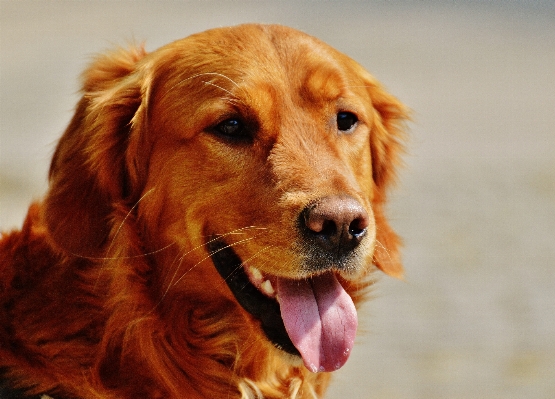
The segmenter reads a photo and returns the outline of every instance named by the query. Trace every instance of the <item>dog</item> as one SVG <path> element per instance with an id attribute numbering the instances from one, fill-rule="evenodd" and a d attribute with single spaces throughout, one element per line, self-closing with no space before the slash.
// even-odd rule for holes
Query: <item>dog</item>
<path id="1" fill-rule="evenodd" d="M 83 75 L 82 98 L 52 157 L 48 192 L 42 201 L 31 204 L 22 229 L 3 234 L 0 243 L 0 367 L 3 392 L 24 396 L 45 395 L 57 399 L 82 398 L 321 398 L 333 372 L 343 366 L 352 350 L 357 328 L 357 306 L 364 300 L 377 270 L 398 278 L 403 274 L 399 253 L 400 240 L 389 225 L 384 212 L 388 190 L 395 178 L 405 144 L 407 109 L 355 61 L 307 34 L 283 26 L 249 24 L 200 32 L 147 54 L 142 45 L 116 49 L 96 57 Z"/>

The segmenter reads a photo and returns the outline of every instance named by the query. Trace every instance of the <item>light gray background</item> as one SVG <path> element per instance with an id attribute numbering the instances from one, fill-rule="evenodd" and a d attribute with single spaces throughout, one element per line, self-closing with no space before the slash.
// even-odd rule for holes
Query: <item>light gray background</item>
<path id="1" fill-rule="evenodd" d="M 328 398 L 555 398 L 555 7 L 553 1 L 415 2 L 354 2 L 342 1 L 251 2 L 241 1 L 205 2 L 0 1 L 0 229 L 21 225 L 28 203 L 45 192 L 47 167 L 56 141 L 68 122 L 77 99 L 78 77 L 91 55 L 117 44 L 145 40 L 149 50 L 197 31 L 244 22 L 271 22 L 289 25 L 315 35 L 359 61 L 414 111 L 408 163 L 389 209 L 393 224 L 405 239 L 406 282 L 383 278 L 375 289 L 375 299 L 364 306 L 361 316 L 363 329 L 350 362 L 337 373 Z"/>

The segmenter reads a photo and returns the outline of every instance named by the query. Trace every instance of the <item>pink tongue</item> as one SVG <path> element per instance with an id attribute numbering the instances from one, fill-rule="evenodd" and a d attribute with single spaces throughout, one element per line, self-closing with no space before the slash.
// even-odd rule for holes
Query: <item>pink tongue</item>
<path id="1" fill-rule="evenodd" d="M 357 314 L 352 299 L 342 287 L 333 273 L 328 273 L 305 280 L 294 280 L 278 278 L 277 285 L 277 294 L 280 305 L 282 318 L 287 332 L 292 342 L 302 356 L 305 366 L 313 372 L 338 370 L 347 361 L 354 342 L 357 326 Z"/>

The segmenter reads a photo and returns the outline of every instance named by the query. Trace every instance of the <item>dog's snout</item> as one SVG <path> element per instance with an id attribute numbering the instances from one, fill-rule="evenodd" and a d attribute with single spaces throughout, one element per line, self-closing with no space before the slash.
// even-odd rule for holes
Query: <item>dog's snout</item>
<path id="1" fill-rule="evenodd" d="M 303 228 L 309 240 L 315 243 L 322 249 L 332 256 L 336 256 L 343 257 L 357 246 L 365 235 L 369 224 L 369 218 L 367 212 L 357 200 L 349 196 L 343 195 L 336 195 L 334 196 L 324 197 L 315 203 L 308 206 L 302 211 L 301 222 Z"/>

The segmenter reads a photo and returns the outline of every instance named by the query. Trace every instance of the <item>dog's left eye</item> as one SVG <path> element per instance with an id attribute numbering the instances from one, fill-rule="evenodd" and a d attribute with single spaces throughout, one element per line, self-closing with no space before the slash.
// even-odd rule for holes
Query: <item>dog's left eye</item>
<path id="1" fill-rule="evenodd" d="M 215 126 L 215 131 L 220 134 L 224 136 L 231 137 L 239 137 L 245 135 L 245 127 L 243 123 L 238 119 L 232 118 L 223 121 L 219 123 L 219 124 Z"/>
<path id="2" fill-rule="evenodd" d="M 358 121 L 358 119 L 355 114 L 354 114 L 350 112 L 339 112 L 337 115 L 337 126 L 340 131 L 345 132 L 349 131 L 355 126 Z"/>

